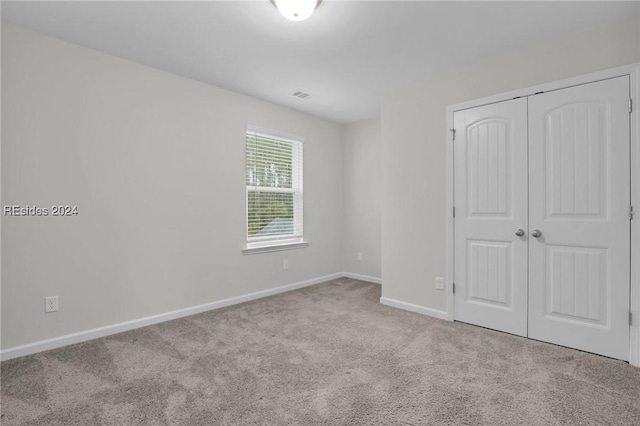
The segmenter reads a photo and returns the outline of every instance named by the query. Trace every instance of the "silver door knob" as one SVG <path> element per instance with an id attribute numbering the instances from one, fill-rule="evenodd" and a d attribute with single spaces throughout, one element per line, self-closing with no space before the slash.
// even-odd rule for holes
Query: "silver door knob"
<path id="1" fill-rule="evenodd" d="M 538 238 L 542 236 L 542 232 L 541 231 L 536 229 L 537 230 L 532 231 L 531 234 L 534 238 Z"/>
<path id="2" fill-rule="evenodd" d="M 517 229 L 515 233 L 516 236 L 521 237 L 525 235 L 525 231 L 522 229 Z"/>

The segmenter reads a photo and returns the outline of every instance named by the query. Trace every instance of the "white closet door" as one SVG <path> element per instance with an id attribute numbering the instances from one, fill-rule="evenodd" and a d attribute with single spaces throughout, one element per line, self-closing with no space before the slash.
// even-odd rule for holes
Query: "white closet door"
<path id="1" fill-rule="evenodd" d="M 454 116 L 456 135 L 454 144 L 455 192 L 455 319 L 523 336 L 527 334 L 527 236 L 516 236 L 517 229 L 527 230 L 527 99 L 516 99 L 457 112 Z"/>
<path id="2" fill-rule="evenodd" d="M 530 225 L 529 337 L 625 360 L 629 354 L 630 224 L 630 143 L 628 106 L 629 96 L 629 77 L 620 77 L 529 97 Z M 532 234 L 536 229 L 542 234 L 536 238 Z"/>

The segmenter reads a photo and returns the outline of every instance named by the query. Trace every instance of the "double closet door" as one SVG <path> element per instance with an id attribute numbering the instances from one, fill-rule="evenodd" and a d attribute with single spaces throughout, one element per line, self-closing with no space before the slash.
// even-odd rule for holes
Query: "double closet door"
<path id="1" fill-rule="evenodd" d="M 454 112 L 455 139 L 454 143 L 455 273 L 454 315 L 456 320 L 625 360 L 629 358 L 630 226 L 630 155 L 629 76 L 624 76 Z"/>

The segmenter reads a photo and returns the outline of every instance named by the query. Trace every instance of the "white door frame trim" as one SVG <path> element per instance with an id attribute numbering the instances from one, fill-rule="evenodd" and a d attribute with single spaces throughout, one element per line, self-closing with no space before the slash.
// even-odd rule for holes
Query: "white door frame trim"
<path id="1" fill-rule="evenodd" d="M 556 90 L 587 83 L 626 75 L 630 75 L 631 95 L 634 104 L 630 121 L 631 127 L 631 202 L 636 208 L 636 212 L 640 213 L 640 63 L 636 63 L 562 80 L 529 87 L 452 105 L 447 107 L 446 148 L 447 173 L 446 178 L 446 254 L 447 320 L 454 321 L 454 300 L 452 288 L 454 273 L 454 222 L 453 218 L 454 196 L 454 173 L 452 133 L 454 112 L 542 92 Z M 633 320 L 630 329 L 630 364 L 640 367 L 640 248 L 640 227 L 637 223 L 640 217 L 636 217 L 631 223 L 631 288 L 630 301 Z"/>

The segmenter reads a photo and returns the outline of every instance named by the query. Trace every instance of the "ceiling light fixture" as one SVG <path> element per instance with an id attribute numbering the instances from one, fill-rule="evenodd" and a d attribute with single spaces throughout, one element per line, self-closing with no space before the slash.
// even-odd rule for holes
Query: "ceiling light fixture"
<path id="1" fill-rule="evenodd" d="M 277 8 L 281 15 L 290 20 L 295 21 L 301 21 L 307 19 L 313 14 L 314 10 L 318 7 L 322 0 L 270 0 Z"/>

